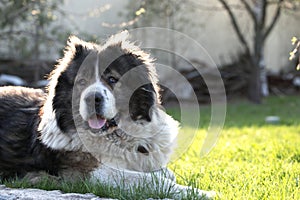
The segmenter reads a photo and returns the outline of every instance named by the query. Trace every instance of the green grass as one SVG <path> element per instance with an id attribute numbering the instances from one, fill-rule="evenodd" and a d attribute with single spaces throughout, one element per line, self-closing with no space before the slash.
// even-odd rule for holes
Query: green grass
<path id="1" fill-rule="evenodd" d="M 170 164 L 170 168 L 176 169 L 176 173 L 180 175 L 178 179 L 179 183 L 186 184 L 190 182 L 205 190 L 214 190 L 220 193 L 221 199 L 281 199 L 300 199 L 300 96 L 292 97 L 270 97 L 266 99 L 262 105 L 254 105 L 250 104 L 246 101 L 232 103 L 227 106 L 227 115 L 225 125 L 217 145 L 209 155 L 203 158 L 198 157 L 199 150 L 209 117 L 205 117 L 194 143 L 182 158 Z M 274 125 L 266 124 L 264 118 L 269 115 L 278 115 L 281 119 L 281 123 Z M 209 108 L 203 108 L 200 112 L 205 112 L 209 115 Z"/>
<path id="2" fill-rule="evenodd" d="M 224 128 L 216 146 L 209 155 L 202 157 L 199 156 L 199 151 L 208 126 L 210 115 L 210 106 L 205 106 L 201 107 L 201 118 L 199 130 L 195 130 L 193 127 L 185 126 L 183 132 L 197 131 L 196 139 L 186 152 L 178 159 L 170 163 L 169 167 L 174 170 L 177 176 L 177 180 L 180 184 L 189 185 L 205 190 L 212 190 L 219 192 L 220 196 L 216 199 L 251 199 L 255 200 L 260 199 L 300 199 L 300 96 L 295 96 L 291 97 L 270 97 L 266 99 L 262 105 L 254 105 L 242 100 L 237 102 L 230 103 L 227 107 L 227 115 Z M 100 196 L 122 199 L 132 199 L 163 198 L 170 197 L 170 194 L 165 194 L 160 191 L 146 190 L 141 187 L 137 187 L 136 191 L 124 191 L 120 188 L 115 189 L 111 187 L 99 184 L 95 185 L 90 184 L 88 181 L 76 183 L 64 182 L 57 184 L 47 180 L 34 187 L 50 190 L 53 189 L 59 189 L 68 192 L 93 193 Z M 278 115 L 281 119 L 279 124 L 271 125 L 265 123 L 265 117 L 269 115 Z M 30 185 L 24 181 L 16 180 L 15 181 L 5 182 L 6 185 L 12 187 L 29 187 Z M 171 108 L 167 111 L 179 120 L 180 118 L 180 112 L 175 108 Z M 195 199 L 192 193 L 188 199 Z"/>

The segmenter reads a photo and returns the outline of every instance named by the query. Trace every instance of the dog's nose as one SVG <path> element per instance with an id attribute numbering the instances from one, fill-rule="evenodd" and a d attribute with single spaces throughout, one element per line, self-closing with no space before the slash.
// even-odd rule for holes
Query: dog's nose
<path id="1" fill-rule="evenodd" d="M 102 94 L 98 93 L 95 93 L 95 104 L 96 106 L 100 106 L 101 102 L 102 104 L 103 98 Z"/>
<path id="2" fill-rule="evenodd" d="M 97 107 L 101 105 L 103 101 L 103 97 L 101 93 L 97 92 L 94 93 L 89 95 L 85 98 L 85 100 L 88 104 L 92 104 L 94 103 L 96 107 Z"/>

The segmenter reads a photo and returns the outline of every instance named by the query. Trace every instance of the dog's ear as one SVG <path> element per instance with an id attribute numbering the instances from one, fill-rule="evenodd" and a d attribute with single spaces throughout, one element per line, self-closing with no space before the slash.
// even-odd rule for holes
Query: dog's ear
<path id="1" fill-rule="evenodd" d="M 86 56 L 90 50 L 95 48 L 95 46 L 93 43 L 87 42 L 84 41 L 73 35 L 68 38 L 67 45 L 65 53 L 66 56 L 66 54 L 70 54 L 72 55 L 72 59 L 75 60 L 79 58 L 83 55 Z"/>
<path id="2" fill-rule="evenodd" d="M 129 104 L 129 109 L 130 117 L 135 121 L 140 120 L 144 120 L 150 122 L 152 117 L 152 106 L 153 106 L 157 103 L 157 99 L 156 94 L 154 88 L 152 84 L 147 84 L 140 87 L 136 90 L 135 90 L 130 99 Z"/>

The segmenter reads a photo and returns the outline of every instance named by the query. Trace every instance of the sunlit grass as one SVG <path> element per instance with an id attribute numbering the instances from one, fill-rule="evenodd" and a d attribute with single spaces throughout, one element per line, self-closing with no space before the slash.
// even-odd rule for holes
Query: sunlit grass
<path id="1" fill-rule="evenodd" d="M 270 97 L 266 99 L 262 105 L 254 105 L 244 101 L 230 103 L 227 107 L 227 114 L 225 126 L 216 146 L 209 155 L 203 157 L 199 157 L 199 153 L 206 131 L 210 117 L 210 106 L 205 106 L 201 107 L 201 117 L 199 130 L 189 126 L 183 126 L 183 132 L 196 132 L 197 135 L 193 143 L 181 157 L 170 164 L 169 167 L 174 170 L 177 176 L 177 180 L 180 184 L 189 185 L 205 190 L 213 190 L 220 193 L 220 199 L 256 199 L 300 199 L 300 96 L 292 97 Z M 70 183 L 64 182 L 59 184 L 46 181 L 45 182 L 35 186 L 36 187 L 49 190 L 58 189 L 68 192 L 93 193 L 100 196 L 121 199 L 168 198 L 171 194 L 164 194 L 160 191 L 155 192 L 137 187 L 137 190 L 126 192 L 120 188 L 114 188 L 100 184 L 96 185 L 92 185 L 87 181 L 76 183 Z M 275 115 L 280 117 L 281 121 L 277 124 L 272 125 L 265 122 L 265 117 L 269 115 Z M 30 185 L 21 181 L 12 181 L 4 183 L 8 186 L 15 187 L 29 187 Z M 179 120 L 180 118 L 180 111 L 176 108 L 171 108 L 167 111 Z M 196 199 L 192 193 L 188 199 Z"/>
<path id="2" fill-rule="evenodd" d="M 299 183 L 300 177 L 300 101 L 299 97 L 271 97 L 266 99 L 263 105 L 253 105 L 246 102 L 240 102 L 229 104 L 225 126 L 217 145 L 209 155 L 203 158 L 199 158 L 199 146 L 205 133 L 205 128 L 201 129 L 198 133 L 197 139 L 187 152 L 178 160 L 170 165 L 170 168 L 175 169 L 178 174 L 178 181 L 182 184 L 186 184 L 190 182 L 205 190 L 214 190 L 220 193 L 221 199 L 300 199 L 300 187 Z M 281 119 L 280 123 L 272 125 L 265 123 L 265 117 L 269 115 L 278 115 Z M 206 112 L 209 113 L 209 107 Z M 203 127 L 208 126 L 205 123 Z"/>

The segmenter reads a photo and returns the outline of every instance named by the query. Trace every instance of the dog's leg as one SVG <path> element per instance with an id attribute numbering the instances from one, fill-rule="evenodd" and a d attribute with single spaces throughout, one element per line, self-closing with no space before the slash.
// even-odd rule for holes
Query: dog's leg
<path id="1" fill-rule="evenodd" d="M 52 181 L 50 182 L 58 183 L 61 179 L 60 177 L 51 175 L 47 173 L 44 171 L 39 171 L 35 172 L 30 172 L 26 173 L 26 175 L 22 178 L 27 181 L 31 184 L 34 185 L 39 183 L 46 179 Z"/>
<path id="2" fill-rule="evenodd" d="M 125 170 L 121 170 L 102 165 L 102 166 L 93 172 L 92 177 L 92 181 L 96 182 L 99 181 L 111 185 L 115 187 L 124 187 L 124 189 L 134 189 L 135 186 L 147 185 L 156 190 L 156 189 L 162 191 L 168 192 L 173 194 L 175 198 L 179 198 L 187 197 L 189 193 L 197 194 L 198 197 L 204 199 L 210 199 L 216 196 L 216 193 L 212 191 L 205 191 L 195 188 L 180 185 L 175 182 L 173 173 L 169 169 L 164 169 L 160 172 L 157 171 L 153 173 L 145 173 Z"/>
<path id="3" fill-rule="evenodd" d="M 170 179 L 172 181 L 176 182 L 176 177 L 174 173 L 170 169 L 166 168 L 162 168 L 162 169 L 156 171 L 150 172 L 156 177 L 160 177 L 162 180 L 163 178 Z"/>

